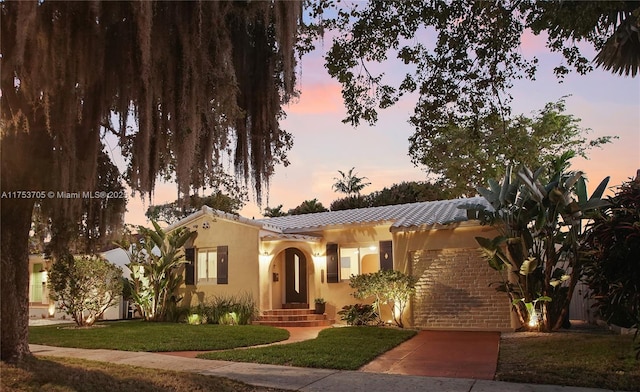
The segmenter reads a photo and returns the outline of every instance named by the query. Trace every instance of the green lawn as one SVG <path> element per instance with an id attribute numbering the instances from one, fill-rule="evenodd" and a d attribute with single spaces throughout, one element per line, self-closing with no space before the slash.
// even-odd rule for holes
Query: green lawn
<path id="1" fill-rule="evenodd" d="M 636 361 L 632 345 L 633 335 L 618 335 L 601 332 L 558 332 L 549 334 L 520 334 L 502 335 L 496 380 L 523 383 L 550 384 L 587 387 L 629 391 L 637 391 L 640 386 L 640 362 Z"/>
<path id="2" fill-rule="evenodd" d="M 415 335 L 417 331 L 374 327 L 348 327 L 344 328 L 331 328 L 322 330 L 316 339 L 284 345 L 277 345 L 266 347 L 199 354 L 199 358 L 262 363 L 318 368 L 355 370 L 392 348 Z"/>
<path id="3" fill-rule="evenodd" d="M 49 391 L 64 392 L 125 391 L 148 392 L 167 391 L 184 392 L 205 391 L 228 392 L 287 392 L 277 389 L 252 386 L 225 378 L 182 372 L 177 372 L 160 369 L 152 369 L 123 365 L 68 358 L 39 357 L 26 359 L 16 366 L 0 362 L 0 390 L 4 392 L 32 392 Z"/>
<path id="4" fill-rule="evenodd" d="M 69 325 L 37 326 L 29 327 L 29 342 L 33 344 L 80 348 L 159 352 L 164 351 L 191 351 L 220 350 L 264 344 L 285 340 L 289 337 L 289 331 L 268 326 L 250 325 L 236 326 L 205 324 L 201 325 L 194 325 L 171 323 L 156 323 L 135 320 L 131 321 L 106 322 L 100 323 L 91 328 L 76 328 Z"/>
<path id="5" fill-rule="evenodd" d="M 201 358 L 336 369 L 357 369 L 381 354 L 415 335 L 415 331 L 390 328 L 366 327 L 331 328 L 321 331 L 317 339 L 284 345 L 233 350 L 229 349 L 285 340 L 288 336 L 287 330 L 263 326 L 244 326 L 194 325 L 167 323 L 151 323 L 139 321 L 103 322 L 97 328 L 79 329 L 66 325 L 30 327 L 30 343 L 69 347 L 98 348 L 137 351 L 229 350 L 199 354 Z M 558 332 L 549 334 L 533 333 L 504 334 L 502 338 L 496 380 L 522 383 L 549 384 L 635 391 L 640 383 L 640 362 L 635 360 L 631 335 L 615 335 L 601 331 Z M 94 369 L 77 370 L 81 365 L 70 360 L 48 359 L 26 364 L 19 368 L 2 367 L 2 391 L 38 390 L 45 385 L 57 382 L 52 375 L 65 374 L 61 380 L 68 387 L 54 390 L 78 390 L 71 385 L 77 377 L 72 374 L 87 372 L 106 379 L 105 384 L 122 382 L 111 371 L 124 374 L 128 372 L 115 365 L 99 365 L 104 371 L 105 375 Z M 134 377 L 132 388 L 138 391 L 137 382 L 141 385 L 154 378 L 157 371 L 136 370 L 141 375 Z M 242 385 L 232 385 L 229 390 L 244 390 Z M 7 387 L 9 385 L 26 385 L 25 389 Z"/>

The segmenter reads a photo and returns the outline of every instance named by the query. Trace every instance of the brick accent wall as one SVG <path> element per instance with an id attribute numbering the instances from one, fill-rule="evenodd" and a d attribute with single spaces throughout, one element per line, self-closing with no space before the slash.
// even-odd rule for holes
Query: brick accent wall
<path id="1" fill-rule="evenodd" d="M 410 252 L 411 273 L 418 278 L 416 294 L 411 304 L 412 314 L 412 323 L 414 327 L 427 328 L 507 330 L 511 328 L 509 303 L 505 293 L 499 292 L 487 285 L 500 279 L 498 273 L 489 267 L 477 249 L 459 248 L 457 249 L 423 250 Z"/>

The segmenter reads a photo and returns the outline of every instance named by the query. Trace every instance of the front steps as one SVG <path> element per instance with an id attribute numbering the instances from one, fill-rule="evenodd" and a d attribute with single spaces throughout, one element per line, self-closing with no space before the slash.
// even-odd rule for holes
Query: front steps
<path id="1" fill-rule="evenodd" d="M 333 324 L 335 320 L 328 320 L 326 314 L 314 314 L 314 311 L 309 309 L 277 309 L 264 311 L 262 316 L 258 320 L 253 322 L 253 324 L 266 325 L 277 327 L 312 327 L 329 326 Z"/>

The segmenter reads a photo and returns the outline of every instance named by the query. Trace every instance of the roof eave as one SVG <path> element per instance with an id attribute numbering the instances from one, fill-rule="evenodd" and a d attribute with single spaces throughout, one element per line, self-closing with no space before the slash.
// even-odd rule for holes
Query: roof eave
<path id="1" fill-rule="evenodd" d="M 314 233 L 329 230 L 341 230 L 354 228 L 358 228 L 368 226 L 373 226 L 392 225 L 396 221 L 385 220 L 365 222 L 353 223 L 338 224 L 317 226 L 309 227 L 295 228 L 291 228 L 285 229 L 281 232 L 288 234 L 305 233 Z"/>
<path id="2" fill-rule="evenodd" d="M 450 230 L 458 228 L 473 227 L 482 226 L 478 220 L 466 220 L 464 221 L 460 221 L 445 223 L 443 224 L 439 223 L 423 225 L 401 226 L 390 226 L 390 232 L 394 233 L 403 232 L 415 232 L 419 231 L 442 230 Z"/>
<path id="3" fill-rule="evenodd" d="M 255 220 L 243 217 L 237 214 L 233 214 L 218 210 L 213 209 L 205 205 L 199 210 L 169 226 L 165 229 L 167 232 L 186 225 L 194 220 L 207 215 L 215 218 L 219 218 L 261 228 L 265 228 L 272 231 L 281 232 L 279 229 L 271 225 L 255 221 Z"/>
<path id="4" fill-rule="evenodd" d="M 305 242 L 321 242 L 323 238 L 318 236 L 303 235 L 289 234 L 283 234 L 279 235 L 269 235 L 261 236 L 260 240 L 264 242 L 279 241 Z"/>

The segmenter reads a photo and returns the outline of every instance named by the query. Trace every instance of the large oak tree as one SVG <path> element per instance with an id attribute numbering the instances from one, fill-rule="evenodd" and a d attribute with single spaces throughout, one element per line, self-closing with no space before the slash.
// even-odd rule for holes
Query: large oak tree
<path id="1" fill-rule="evenodd" d="M 28 354 L 28 237 L 35 197 L 23 197 L 15 191 L 93 191 L 101 142 L 106 132 L 116 133 L 128 163 L 127 180 L 132 190 L 150 195 L 157 176 L 174 173 L 180 194 L 215 183 L 218 172 L 230 168 L 254 188 L 258 199 L 276 164 L 286 163 L 286 152 L 291 146 L 291 136 L 279 127 L 283 104 L 295 96 L 296 41 L 301 21 L 302 3 L 298 1 L 219 2 L 215 1 L 176 2 L 154 1 L 130 2 L 88 1 L 2 1 L 1 16 L 1 189 L 8 197 L 2 199 L 0 216 L 1 242 L 1 360 L 17 361 Z M 52 242 L 55 253 L 65 253 L 71 230 L 81 216 L 82 200 L 45 196 L 40 199 L 52 213 Z"/>
<path id="2" fill-rule="evenodd" d="M 414 111 L 408 120 L 415 130 L 410 153 L 416 164 L 431 164 L 423 159 L 432 146 L 435 134 L 441 141 L 475 137 L 479 153 L 490 154 L 491 133 L 507 133 L 512 118 L 510 111 L 512 86 L 517 79 L 535 79 L 539 60 L 534 57 L 527 57 L 522 49 L 523 40 L 530 34 L 546 36 L 548 51 L 561 53 L 564 61 L 553 70 L 560 78 L 569 72 L 587 73 L 597 65 L 616 74 L 636 77 L 640 68 L 640 1 L 587 1 L 483 0 L 471 1 L 449 0 L 427 0 L 344 2 L 321 0 L 316 3 L 317 31 L 332 40 L 325 64 L 328 71 L 342 86 L 342 94 L 347 110 L 344 122 L 356 126 L 363 122 L 375 124 L 379 111 L 396 103 L 402 95 L 411 94 L 417 96 Z M 438 157 L 443 165 L 453 169 L 459 162 Z M 598 54 L 591 60 L 584 52 L 584 48 L 593 48 Z M 386 67 L 395 69 L 391 75 L 382 72 Z M 477 164 L 473 156 L 464 164 Z M 395 79 L 401 70 L 407 71 L 403 77 Z M 441 167 L 429 167 L 438 173 L 442 173 Z M 464 178 L 467 184 L 473 186 L 472 178 Z M 449 182 L 457 182 L 457 177 L 448 177 Z"/>
<path id="3" fill-rule="evenodd" d="M 444 0 L 412 0 L 391 2 L 383 0 L 347 3 L 321 0 L 312 9 L 318 33 L 331 32 L 331 46 L 326 56 L 326 67 L 330 74 L 342 84 L 342 93 L 347 109 L 345 122 L 357 125 L 362 121 L 376 123 L 378 111 L 392 105 L 405 93 L 417 93 L 419 97 L 411 121 L 416 127 L 441 125 L 455 116 L 472 116 L 493 114 L 506 115 L 509 111 L 510 96 L 509 91 L 515 79 L 536 77 L 538 59 L 524 57 L 521 46 L 527 32 L 546 35 L 549 51 L 561 53 L 566 63 L 557 66 L 554 71 L 560 78 L 572 70 L 584 74 L 592 70 L 594 64 L 621 75 L 636 76 L 640 68 L 640 1 L 580 1 L 490 0 L 468 1 Z M 395 57 L 397 63 L 406 65 L 406 75 L 400 82 L 379 71 L 375 64 L 389 61 Z M 598 53 L 593 62 L 580 51 L 580 44 L 593 47 Z"/>

